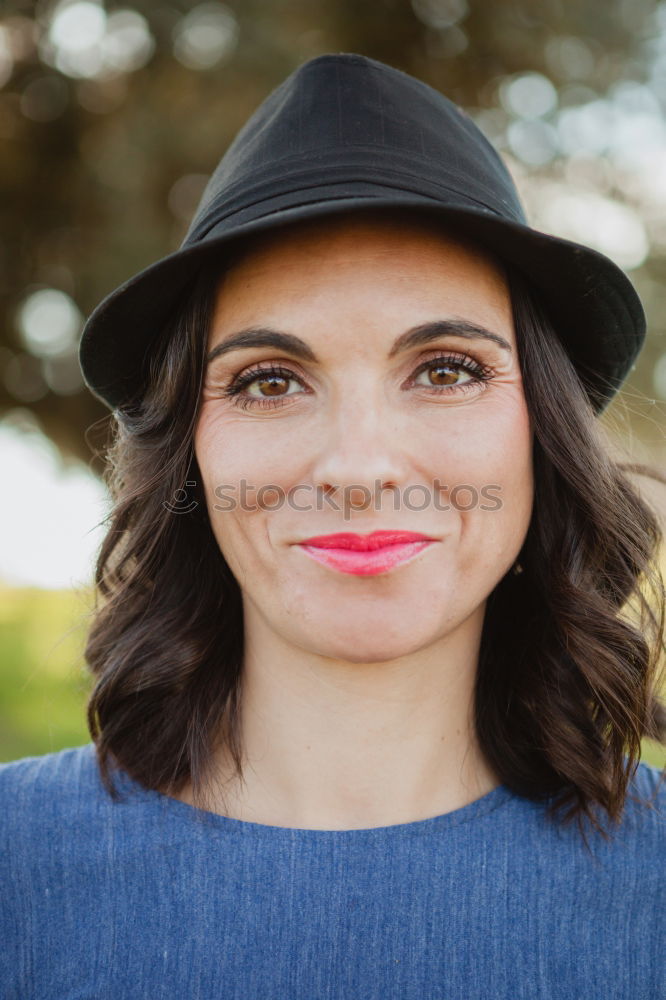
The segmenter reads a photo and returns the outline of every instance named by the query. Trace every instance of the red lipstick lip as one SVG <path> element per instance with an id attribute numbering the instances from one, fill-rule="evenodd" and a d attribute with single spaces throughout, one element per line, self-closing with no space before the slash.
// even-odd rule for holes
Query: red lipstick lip
<path id="1" fill-rule="evenodd" d="M 372 551 L 394 545 L 402 545 L 425 540 L 432 541 L 437 540 L 423 534 L 405 531 L 377 531 L 365 536 L 352 533 L 340 533 L 328 535 L 315 536 L 304 540 L 298 544 L 327 549 L 337 549 L 357 551 Z"/>

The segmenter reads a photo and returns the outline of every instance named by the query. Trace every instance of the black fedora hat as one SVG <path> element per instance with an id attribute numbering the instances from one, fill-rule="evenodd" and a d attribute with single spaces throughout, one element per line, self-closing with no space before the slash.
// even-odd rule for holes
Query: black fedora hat
<path id="1" fill-rule="evenodd" d="M 539 293 L 584 384 L 595 412 L 600 414 L 626 378 L 644 342 L 646 329 L 643 307 L 629 279 L 614 262 L 593 249 L 530 228 L 511 176 L 497 152 L 467 114 L 432 87 L 397 69 L 357 53 L 323 54 L 302 64 L 266 97 L 235 137 L 212 174 L 180 248 L 142 270 L 104 298 L 88 318 L 81 337 L 79 360 L 87 387 L 111 409 L 121 408 L 144 390 L 150 352 L 204 259 L 238 236 L 279 227 L 290 222 L 374 206 L 406 207 L 456 226 L 521 272 Z"/>

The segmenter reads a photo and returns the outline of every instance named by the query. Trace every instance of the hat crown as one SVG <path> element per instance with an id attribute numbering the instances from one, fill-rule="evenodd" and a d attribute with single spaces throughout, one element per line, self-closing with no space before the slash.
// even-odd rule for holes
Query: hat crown
<path id="1" fill-rule="evenodd" d="M 346 196 L 345 183 L 394 185 L 397 189 L 439 199 L 452 193 L 478 210 L 525 223 L 526 217 L 510 173 L 498 153 L 468 115 L 448 98 L 427 84 L 395 68 L 357 53 L 322 54 L 302 64 L 268 95 L 235 136 L 209 180 L 181 247 L 197 242 L 213 227 L 223 220 L 282 191 L 292 205 L 308 198 L 307 191 L 323 184 L 340 184 L 340 197 Z"/>

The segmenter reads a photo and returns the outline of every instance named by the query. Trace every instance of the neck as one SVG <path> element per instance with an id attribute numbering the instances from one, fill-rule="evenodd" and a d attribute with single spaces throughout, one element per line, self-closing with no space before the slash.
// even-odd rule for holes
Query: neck
<path id="1" fill-rule="evenodd" d="M 452 811 L 477 799 L 501 783 L 481 756 L 473 731 L 473 697 L 481 619 L 472 616 L 453 633 L 434 645 L 392 661 L 359 663 L 320 656 L 302 648 L 282 644 L 260 627 L 251 629 L 252 641 L 247 642 L 242 684 L 241 711 L 244 757 L 243 782 L 238 781 L 222 752 L 215 758 L 215 777 L 204 807 L 233 818 L 270 825 L 316 829 L 358 829 L 417 821 Z M 177 797 L 196 805 L 189 783 Z"/>

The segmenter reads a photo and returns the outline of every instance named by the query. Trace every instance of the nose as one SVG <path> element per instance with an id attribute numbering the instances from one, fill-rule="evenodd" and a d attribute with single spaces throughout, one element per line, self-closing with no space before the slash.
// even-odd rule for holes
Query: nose
<path id="1" fill-rule="evenodd" d="M 322 438 L 312 471 L 314 486 L 327 493 L 343 489 L 351 506 L 363 505 L 369 498 L 385 488 L 395 488 L 405 481 L 408 471 L 408 453 L 405 430 L 381 393 L 368 393 L 366 384 L 365 391 L 359 387 L 358 391 L 343 393 L 338 403 L 327 416 L 327 432 Z"/>

